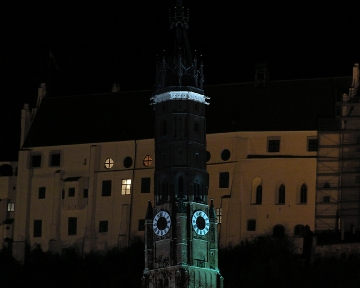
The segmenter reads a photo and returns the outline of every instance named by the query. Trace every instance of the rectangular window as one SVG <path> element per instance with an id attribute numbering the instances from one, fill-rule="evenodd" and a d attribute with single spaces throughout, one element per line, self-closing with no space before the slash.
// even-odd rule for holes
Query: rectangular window
<path id="1" fill-rule="evenodd" d="M 30 167 L 34 168 L 39 167 L 41 167 L 41 155 L 39 154 L 35 154 L 37 155 L 33 155 L 32 154 L 31 159 Z"/>
<path id="2" fill-rule="evenodd" d="M 42 237 L 42 220 L 34 220 L 34 226 L 33 237 Z"/>
<path id="3" fill-rule="evenodd" d="M 7 211 L 9 212 L 13 212 L 14 211 L 15 203 L 11 202 L 9 202 L 7 206 Z"/>
<path id="4" fill-rule="evenodd" d="M 328 203 L 330 202 L 330 196 L 323 196 L 323 202 Z"/>
<path id="5" fill-rule="evenodd" d="M 150 177 L 145 177 L 147 178 L 141 178 L 141 193 L 150 193 L 151 187 L 151 182 Z"/>
<path id="6" fill-rule="evenodd" d="M 279 152 L 280 150 L 280 137 L 268 137 L 268 152 Z"/>
<path id="7" fill-rule="evenodd" d="M 50 155 L 50 166 L 54 167 L 59 166 L 60 166 L 61 155 L 60 152 L 52 152 Z"/>
<path id="8" fill-rule="evenodd" d="M 219 175 L 219 188 L 229 188 L 229 172 L 220 172 Z"/>
<path id="9" fill-rule="evenodd" d="M 251 219 L 247 221 L 247 231 L 256 231 L 256 221 L 255 219 Z"/>
<path id="10" fill-rule="evenodd" d="M 131 189 L 131 179 L 122 179 L 122 187 L 121 194 L 124 195 L 130 195 Z"/>
<path id="11" fill-rule="evenodd" d="M 99 233 L 108 232 L 108 221 L 99 221 Z"/>
<path id="12" fill-rule="evenodd" d="M 65 197 L 65 191 L 66 190 L 62 189 L 62 199 L 66 198 Z"/>
<path id="13" fill-rule="evenodd" d="M 216 208 L 216 212 L 218 224 L 221 224 L 222 218 L 222 208 Z"/>
<path id="14" fill-rule="evenodd" d="M 75 217 L 69 217 L 68 220 L 68 235 L 76 235 L 77 233 L 77 218 Z"/>
<path id="15" fill-rule="evenodd" d="M 83 192 L 83 198 L 88 198 L 88 189 L 84 189 Z"/>
<path id="16" fill-rule="evenodd" d="M 111 196 L 111 191 L 112 181 L 110 180 L 105 180 L 103 181 L 102 182 L 102 196 Z"/>
<path id="17" fill-rule="evenodd" d="M 318 139 L 314 137 L 308 137 L 307 150 L 307 151 L 311 152 L 312 151 L 318 151 Z"/>
<path id="18" fill-rule="evenodd" d="M 74 187 L 70 187 L 68 190 L 68 197 L 74 197 L 75 195 L 75 188 Z"/>
<path id="19" fill-rule="evenodd" d="M 138 222 L 138 231 L 145 231 L 145 219 L 140 219 Z"/>
<path id="20" fill-rule="evenodd" d="M 38 199 L 45 199 L 46 193 L 46 187 L 39 187 L 38 194 Z"/>

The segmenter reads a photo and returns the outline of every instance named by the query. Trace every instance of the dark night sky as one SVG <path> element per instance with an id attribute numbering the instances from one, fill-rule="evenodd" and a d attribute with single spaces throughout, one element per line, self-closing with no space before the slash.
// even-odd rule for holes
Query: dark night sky
<path id="1" fill-rule="evenodd" d="M 38 86 L 42 82 L 47 82 L 50 96 L 110 92 L 113 81 L 120 82 L 121 90 L 135 90 L 152 89 L 154 83 L 156 55 L 171 55 L 174 36 L 169 30 L 168 9 L 174 7 L 175 0 L 134 1 L 130 0 L 115 1 L 74 1 L 64 4 L 60 1 L 8 1 L 0 7 L 2 50 L 0 57 L 1 76 L 0 135 L 1 160 L 7 160 L 17 154 L 4 152 L 18 146 L 20 130 L 20 111 L 24 103 L 35 104 Z M 206 85 L 249 81 L 254 79 L 254 67 L 258 61 L 267 61 L 271 80 L 341 76 L 350 75 L 354 63 L 360 61 L 359 4 L 346 5 L 336 1 L 306 4 L 293 1 L 282 2 L 282 6 L 276 1 L 254 1 L 250 4 L 244 1 L 195 1 L 183 0 L 184 6 L 190 8 L 190 27 L 189 36 L 191 48 L 198 55 L 203 55 Z M 49 51 L 50 47 L 59 70 L 51 65 L 49 79 Z"/>

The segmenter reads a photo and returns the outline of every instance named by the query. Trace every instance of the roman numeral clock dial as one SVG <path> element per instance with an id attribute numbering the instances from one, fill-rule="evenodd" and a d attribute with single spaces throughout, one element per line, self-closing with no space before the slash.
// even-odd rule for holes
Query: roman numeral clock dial
<path id="1" fill-rule="evenodd" d="M 163 236 L 168 233 L 169 230 L 171 225 L 171 218 L 168 212 L 166 211 L 159 211 L 155 216 L 153 222 L 153 230 L 155 234 L 159 236 Z"/>
<path id="2" fill-rule="evenodd" d="M 195 212 L 194 213 L 192 217 L 192 225 L 195 232 L 199 235 L 205 235 L 208 233 L 210 226 L 209 218 L 208 217 L 206 213 L 200 210 Z"/>

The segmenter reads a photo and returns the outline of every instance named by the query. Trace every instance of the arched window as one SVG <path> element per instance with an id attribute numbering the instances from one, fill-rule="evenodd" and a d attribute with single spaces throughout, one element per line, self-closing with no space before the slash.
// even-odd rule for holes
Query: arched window
<path id="1" fill-rule="evenodd" d="M 262 185 L 258 185 L 256 189 L 256 199 L 255 204 L 260 205 L 262 204 Z"/>
<path id="2" fill-rule="evenodd" d="M 161 185 L 161 191 L 160 202 L 164 202 L 168 201 L 169 193 L 169 188 L 168 181 L 165 179 L 164 179 Z"/>
<path id="3" fill-rule="evenodd" d="M 204 197 L 201 185 L 201 182 L 199 178 L 195 178 L 193 185 L 194 191 L 194 197 L 196 201 L 201 201 L 205 200 L 203 198 L 203 195 Z"/>
<path id="4" fill-rule="evenodd" d="M 198 132 L 199 130 L 199 126 L 197 121 L 194 121 L 193 126 L 193 128 L 194 132 Z"/>
<path id="5" fill-rule="evenodd" d="M 178 179 L 178 197 L 183 198 L 184 196 L 184 181 L 182 176 L 181 175 Z"/>
<path id="6" fill-rule="evenodd" d="M 167 122 L 168 121 L 164 120 L 162 122 L 162 136 L 168 135 L 167 134 Z"/>
<path id="7" fill-rule="evenodd" d="M 306 204 L 307 202 L 307 186 L 304 184 L 302 184 L 300 191 L 300 203 L 302 204 Z"/>
<path id="8" fill-rule="evenodd" d="M 285 235 L 285 227 L 282 225 L 278 224 L 273 227 L 273 237 L 284 237 Z"/>
<path id="9" fill-rule="evenodd" d="M 330 188 L 330 184 L 327 182 L 326 182 L 323 187 L 324 188 L 330 189 L 328 188 Z"/>
<path id="10" fill-rule="evenodd" d="M 285 185 L 283 184 L 281 184 L 279 188 L 279 191 L 278 204 L 285 204 Z"/>

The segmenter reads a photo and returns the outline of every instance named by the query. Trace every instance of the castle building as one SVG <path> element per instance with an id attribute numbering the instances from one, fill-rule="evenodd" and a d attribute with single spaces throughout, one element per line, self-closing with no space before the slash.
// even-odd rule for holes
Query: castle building
<path id="1" fill-rule="evenodd" d="M 21 113 L 21 144 L 17 162 L 0 162 L 0 237 L 2 244 L 11 248 L 16 259 L 23 262 L 26 251 L 39 247 L 45 251 L 59 252 L 65 247 L 74 247 L 81 253 L 127 246 L 134 237 L 147 238 L 156 221 L 161 227 L 162 211 L 167 211 L 173 222 L 153 235 L 153 251 L 148 247 L 147 267 L 150 271 L 159 270 L 168 265 L 174 267 L 180 263 L 191 263 L 193 273 L 203 268 L 210 269 L 208 279 L 217 278 L 216 246 L 222 247 L 266 233 L 281 234 L 286 232 L 300 243 L 306 225 L 315 233 L 328 230 L 355 233 L 360 230 L 358 159 L 358 100 L 359 66 L 355 65 L 351 77 L 270 81 L 268 68 L 260 67 L 254 82 L 233 84 L 204 86 L 201 62 L 191 61 L 190 51 L 183 45 L 183 54 L 175 54 L 175 62 L 160 61 L 158 65 L 157 86 L 150 102 L 153 91 L 117 91 L 102 94 L 48 97 L 45 83 L 39 88 L 37 106 L 31 110 L 26 104 Z M 182 10 L 178 7 L 173 22 L 175 30 L 187 23 Z M 209 230 L 195 229 L 190 221 L 194 217 L 195 222 L 209 223 Z M 164 260 L 170 257 L 160 251 L 172 251 L 172 262 Z M 188 229 L 176 229 L 178 222 L 187 224 Z M 190 237 L 191 244 L 180 242 L 183 237 Z M 180 38 L 176 45 L 184 44 Z M 319 122 L 320 118 L 333 118 Z M 153 274 L 147 274 L 149 282 Z"/>

